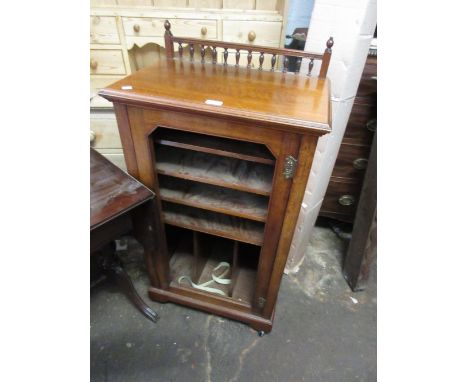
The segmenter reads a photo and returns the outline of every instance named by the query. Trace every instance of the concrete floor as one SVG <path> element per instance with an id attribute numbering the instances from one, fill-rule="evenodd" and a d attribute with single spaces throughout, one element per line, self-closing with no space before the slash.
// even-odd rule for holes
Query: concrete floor
<path id="1" fill-rule="evenodd" d="M 269 381 L 376 381 L 376 270 L 374 269 L 366 292 L 352 293 L 341 275 L 341 263 L 346 244 L 327 228 L 317 228 L 303 265 L 296 275 L 283 275 L 272 333 L 261 337 L 246 325 L 170 303 L 160 304 L 149 300 L 146 293 L 148 282 L 142 262 L 142 251 L 135 242 L 130 241 L 129 250 L 121 255 L 127 270 L 144 300 L 161 315 L 159 322 L 154 324 L 136 310 L 116 286 L 107 280 L 91 290 L 91 381 L 208 381 L 215 382 L 252 381 L 256 382 Z"/>

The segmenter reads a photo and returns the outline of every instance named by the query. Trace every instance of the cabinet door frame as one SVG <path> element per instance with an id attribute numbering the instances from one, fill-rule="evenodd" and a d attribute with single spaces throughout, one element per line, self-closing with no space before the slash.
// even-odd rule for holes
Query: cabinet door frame
<path id="1" fill-rule="evenodd" d="M 261 248 L 254 299 L 252 303 L 252 311 L 261 316 L 264 303 L 259 298 L 267 299 L 271 273 L 275 263 L 276 249 L 280 239 L 291 187 L 293 180 L 284 178 L 283 171 L 285 158 L 290 155 L 296 158 L 299 152 L 300 138 L 298 134 L 274 130 L 258 125 L 236 122 L 224 118 L 204 117 L 189 113 L 169 111 L 160 109 L 145 109 L 137 107 L 127 106 L 128 113 L 129 129 L 131 133 L 132 150 L 125 149 L 125 156 L 127 161 L 134 162 L 136 170 L 131 175 L 135 177 L 157 194 L 157 210 L 161 212 L 161 202 L 158 195 L 159 186 L 153 163 L 154 159 L 154 150 L 151 135 L 160 126 L 228 138 L 253 142 L 266 145 L 276 159 L 276 162 L 270 197 L 267 220 L 265 226 L 264 236 L 266 239 Z M 165 241 L 165 233 L 163 227 L 161 231 L 156 234 Z M 163 253 L 164 262 L 168 264 L 168 253 Z M 159 226 L 164 227 L 162 219 Z M 167 278 L 163 284 L 167 285 Z"/>

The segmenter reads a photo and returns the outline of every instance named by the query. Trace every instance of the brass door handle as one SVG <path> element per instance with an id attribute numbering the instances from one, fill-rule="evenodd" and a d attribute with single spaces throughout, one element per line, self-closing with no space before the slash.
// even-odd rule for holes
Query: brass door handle
<path id="1" fill-rule="evenodd" d="M 343 206 L 350 206 L 354 204 L 355 202 L 355 198 L 351 195 L 342 195 L 338 200 L 339 204 Z"/>
<path id="2" fill-rule="evenodd" d="M 369 131 L 374 132 L 376 131 L 377 125 L 377 119 L 375 118 L 373 118 L 366 123 L 366 127 Z"/>
<path id="3" fill-rule="evenodd" d="M 358 170 L 362 170 L 366 169 L 368 161 L 366 158 L 358 158 L 353 161 L 353 167 Z"/>

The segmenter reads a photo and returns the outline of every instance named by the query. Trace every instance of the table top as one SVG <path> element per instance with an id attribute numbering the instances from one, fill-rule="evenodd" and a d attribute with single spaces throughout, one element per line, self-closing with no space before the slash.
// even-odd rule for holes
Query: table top
<path id="1" fill-rule="evenodd" d="M 331 89 L 329 80 L 302 74 L 276 72 L 226 65 L 204 64 L 177 59 L 172 60 L 160 59 L 153 65 L 136 72 L 100 91 L 99 94 L 108 100 L 139 105 L 153 105 L 167 109 L 194 112 L 210 115 L 222 115 L 244 119 L 256 122 L 260 121 L 281 126 L 290 130 L 296 128 L 300 129 L 302 133 L 309 132 L 324 134 L 331 131 L 331 118 L 330 101 Z"/>
<path id="2" fill-rule="evenodd" d="M 90 226 L 91 230 L 96 228 L 120 215 L 129 211 L 142 203 L 153 198 L 154 194 L 151 190 L 120 169 L 96 151 L 91 148 L 90 153 L 90 197 L 91 217 Z"/>

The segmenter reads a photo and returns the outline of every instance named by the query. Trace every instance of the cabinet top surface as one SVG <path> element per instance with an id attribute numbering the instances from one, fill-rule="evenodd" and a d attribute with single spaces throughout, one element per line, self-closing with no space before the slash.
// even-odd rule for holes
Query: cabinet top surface
<path id="1" fill-rule="evenodd" d="M 145 106 L 153 106 L 175 110 L 195 112 L 214 116 L 219 115 L 278 125 L 290 129 L 298 128 L 303 132 L 313 132 L 317 134 L 323 134 L 331 131 L 330 86 L 329 80 L 290 73 L 273 72 L 266 70 L 251 69 L 232 66 L 214 65 L 210 62 L 204 64 L 186 61 L 160 59 L 153 65 L 138 71 L 100 91 L 100 95 L 112 101 Z"/>

